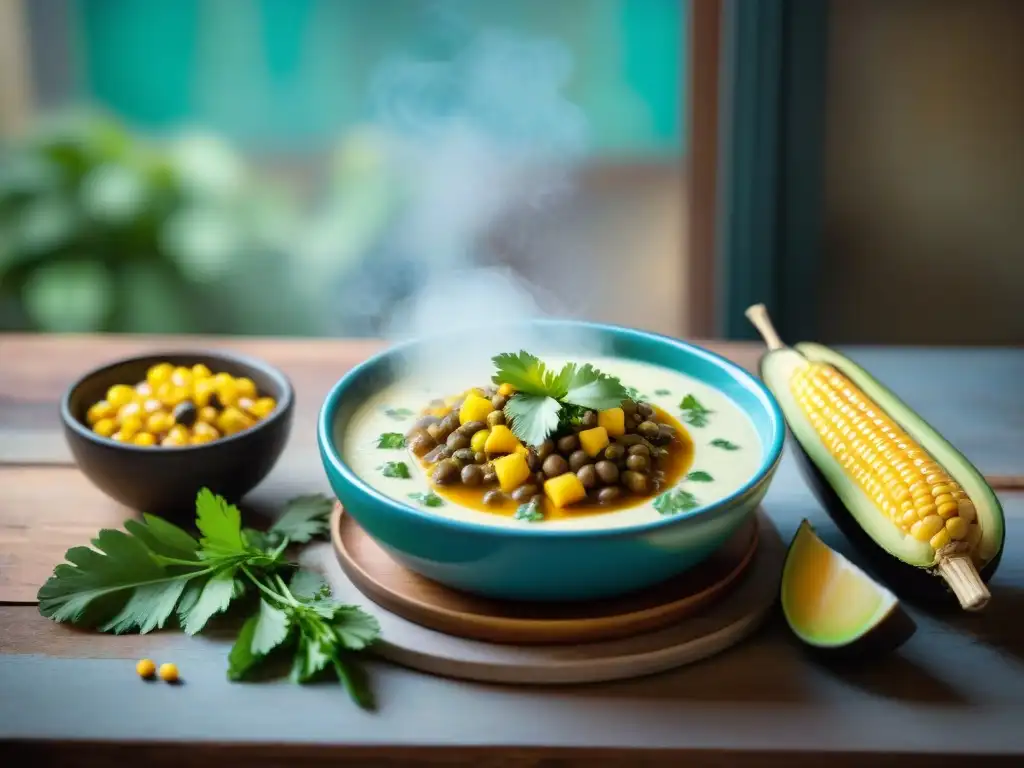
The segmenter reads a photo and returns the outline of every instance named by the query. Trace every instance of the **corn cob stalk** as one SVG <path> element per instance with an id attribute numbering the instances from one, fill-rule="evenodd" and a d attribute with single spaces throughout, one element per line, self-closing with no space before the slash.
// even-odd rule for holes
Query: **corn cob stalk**
<path id="1" fill-rule="evenodd" d="M 788 383 L 791 394 L 828 453 L 842 467 L 843 473 L 869 497 L 877 510 L 906 535 L 930 545 L 935 555 L 934 564 L 965 607 L 979 608 L 989 601 L 989 594 L 970 559 L 982 533 L 974 503 L 942 465 L 860 388 L 833 365 L 804 358 L 804 364 L 794 370 Z M 785 348 L 773 327 L 762 304 L 747 309 L 747 316 L 759 330 L 770 350 Z"/>

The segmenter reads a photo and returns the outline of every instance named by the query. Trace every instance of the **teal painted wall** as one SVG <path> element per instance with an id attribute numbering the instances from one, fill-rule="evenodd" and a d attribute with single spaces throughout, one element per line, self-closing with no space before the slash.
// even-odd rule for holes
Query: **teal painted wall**
<path id="1" fill-rule="evenodd" d="M 525 36 L 551 39 L 564 45 L 572 66 L 565 93 L 587 116 L 590 152 L 595 155 L 637 158 L 677 157 L 685 150 L 686 0 L 515 0 L 507 2 L 451 2 L 434 11 L 432 4 L 400 0 L 76 0 L 81 95 L 111 109 L 137 128 L 157 132 L 193 122 L 220 131 L 252 151 L 289 152 L 315 151 L 334 142 L 341 131 L 368 118 L 367 97 L 379 66 L 394 54 L 443 55 L 455 39 L 474 30 L 503 28 Z"/>

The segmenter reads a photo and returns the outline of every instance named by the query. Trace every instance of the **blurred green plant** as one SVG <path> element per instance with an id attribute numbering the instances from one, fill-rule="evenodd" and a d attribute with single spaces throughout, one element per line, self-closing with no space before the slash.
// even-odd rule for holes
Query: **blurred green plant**
<path id="1" fill-rule="evenodd" d="M 79 112 L 52 119 L 0 156 L 0 327 L 58 332 L 232 332 L 231 302 L 221 300 L 236 275 L 264 269 L 287 242 L 296 225 L 292 201 L 278 189 L 259 185 L 229 146 L 213 136 L 193 132 L 165 142 L 151 142 L 134 135 L 109 116 Z"/>

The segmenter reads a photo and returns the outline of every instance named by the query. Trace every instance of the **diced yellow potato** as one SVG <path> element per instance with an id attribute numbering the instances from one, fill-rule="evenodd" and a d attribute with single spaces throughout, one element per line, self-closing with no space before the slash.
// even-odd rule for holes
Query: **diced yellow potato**
<path id="1" fill-rule="evenodd" d="M 511 453 L 497 459 L 492 462 L 501 490 L 508 493 L 520 486 L 528 479 L 531 473 L 524 454 L 518 453 Z"/>
<path id="2" fill-rule="evenodd" d="M 494 410 L 490 400 L 471 392 L 465 399 L 460 409 L 459 414 L 460 423 L 464 424 L 474 421 L 486 421 L 487 415 Z"/>
<path id="3" fill-rule="evenodd" d="M 497 393 L 505 397 L 508 397 L 515 393 L 515 389 L 510 384 L 504 383 L 499 386 Z"/>
<path id="4" fill-rule="evenodd" d="M 607 429 L 601 425 L 578 433 L 578 437 L 582 448 L 589 457 L 596 457 L 609 443 L 609 437 Z"/>
<path id="5" fill-rule="evenodd" d="M 490 434 L 490 430 L 485 429 L 475 432 L 471 439 L 470 448 L 475 452 L 485 452 L 485 448 L 486 442 Z"/>
<path id="6" fill-rule="evenodd" d="M 514 452 L 517 453 L 522 454 L 525 456 L 529 454 L 529 450 L 523 445 L 519 443 L 516 448 Z"/>
<path id="7" fill-rule="evenodd" d="M 521 443 L 506 425 L 497 425 L 492 428 L 486 441 L 484 450 L 489 453 L 495 453 L 500 454 L 504 453 L 509 454 L 513 453 Z"/>
<path id="8" fill-rule="evenodd" d="M 586 490 L 576 473 L 567 472 L 554 478 L 547 480 L 544 484 L 544 491 L 553 504 L 559 507 L 565 507 L 583 500 L 586 496 Z"/>
<path id="9" fill-rule="evenodd" d="M 598 411 L 598 425 L 604 428 L 609 436 L 613 437 L 625 434 L 625 418 L 623 409 L 619 407 Z"/>

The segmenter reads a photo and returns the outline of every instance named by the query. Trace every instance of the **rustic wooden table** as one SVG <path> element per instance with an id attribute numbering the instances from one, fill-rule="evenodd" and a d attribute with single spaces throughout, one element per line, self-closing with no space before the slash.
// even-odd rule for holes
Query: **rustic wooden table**
<path id="1" fill-rule="evenodd" d="M 1024 532 L 1024 493 L 1009 489 L 1024 472 L 1024 405 L 1020 399 L 1024 349 L 848 349 L 1006 489 L 1000 493 L 1009 519 L 1007 549 L 988 610 L 980 615 L 928 616 L 915 611 L 920 631 L 897 655 L 862 669 L 827 669 L 809 662 L 776 619 L 749 641 L 706 662 L 651 678 L 576 688 L 536 689 L 482 685 L 436 678 L 377 661 L 369 666 L 379 705 L 377 713 L 357 711 L 335 685 L 300 688 L 287 683 L 229 684 L 224 677 L 226 638 L 185 637 L 175 632 L 116 637 L 81 632 L 43 620 L 32 603 L 36 590 L 67 547 L 83 543 L 102 526 L 119 526 L 128 513 L 93 488 L 73 467 L 59 431 L 56 400 L 78 372 L 112 358 L 136 352 L 201 346 L 228 347 L 266 359 L 282 368 L 296 384 L 298 399 L 294 437 L 281 463 L 247 501 L 255 515 L 297 493 L 328 489 L 316 453 L 314 423 L 321 400 L 337 377 L 380 346 L 372 342 L 0 336 L 0 764 L 16 752 L 47 764 L 108 764 L 130 758 L 153 765 L 242 761 L 254 766 L 349 760 L 358 765 L 722 765 L 825 765 L 952 764 L 969 754 L 1024 765 Z M 806 515 L 833 546 L 849 552 L 804 485 L 787 455 L 764 506 L 787 539 Z M 183 687 L 149 686 L 138 681 L 131 661 L 143 655 L 177 661 L 187 678 Z M 760 350 L 757 345 L 708 343 L 752 371 Z"/>

